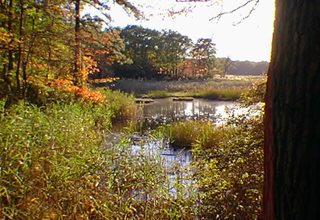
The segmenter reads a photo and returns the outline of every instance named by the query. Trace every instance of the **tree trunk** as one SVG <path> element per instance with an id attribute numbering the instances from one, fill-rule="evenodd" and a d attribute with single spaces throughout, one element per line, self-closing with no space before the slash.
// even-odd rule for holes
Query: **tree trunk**
<path id="1" fill-rule="evenodd" d="M 9 41 L 7 54 L 8 62 L 7 67 L 4 67 L 4 75 L 7 86 L 7 89 L 10 94 L 12 91 L 12 78 L 13 64 L 13 60 L 14 40 L 12 22 L 13 24 L 13 0 L 9 0 L 8 16 L 7 27 L 8 32 L 10 36 L 11 40 Z"/>
<path id="2" fill-rule="evenodd" d="M 17 60 L 16 77 L 17 90 L 20 91 L 20 71 L 22 54 L 22 50 L 23 32 L 23 22 L 24 8 L 24 4 L 23 0 L 20 0 L 20 8 L 19 25 L 19 38 L 18 47 Z"/>
<path id="3" fill-rule="evenodd" d="M 81 53 L 80 34 L 80 0 L 76 0 L 75 3 L 75 43 L 74 62 L 74 81 L 76 85 L 82 84 L 81 83 Z"/>
<path id="4" fill-rule="evenodd" d="M 13 47 L 14 40 L 12 22 L 13 24 L 13 18 L 14 14 L 13 9 L 13 0 L 10 0 L 9 3 L 8 20 L 7 26 L 9 34 L 10 34 L 11 39 L 9 43 L 8 52 L 8 74 L 12 74 L 11 72 L 13 69 L 13 53 L 14 45 Z"/>
<path id="5" fill-rule="evenodd" d="M 283 219 L 287 220 L 302 219 L 320 219 L 320 211 L 318 203 L 320 195 L 320 94 L 320 1 L 290 0 L 276 0 L 276 17 L 271 62 L 269 70 L 268 88 L 266 104 L 265 144 L 265 177 L 264 202 L 264 219 Z"/>
<path id="6" fill-rule="evenodd" d="M 264 134 L 265 141 L 264 142 L 265 147 L 264 148 L 264 193 L 263 197 L 264 219 L 266 220 L 270 220 L 274 219 L 274 201 L 273 180 L 273 162 L 272 155 L 273 157 L 272 148 L 273 145 L 272 140 L 273 135 L 272 130 L 272 101 L 271 103 L 272 95 L 272 90 L 271 86 L 272 80 L 272 75 L 270 71 L 271 67 L 269 68 L 267 85 L 265 98 L 266 102 L 265 112 L 264 125 L 265 125 Z"/>

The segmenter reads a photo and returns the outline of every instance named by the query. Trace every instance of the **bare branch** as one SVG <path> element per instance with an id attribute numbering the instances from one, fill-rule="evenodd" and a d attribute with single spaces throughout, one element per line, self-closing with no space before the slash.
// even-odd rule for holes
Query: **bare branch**
<path id="1" fill-rule="evenodd" d="M 253 11 L 254 11 L 260 0 L 249 0 L 244 3 L 245 4 L 240 5 L 237 7 L 229 11 L 225 11 L 221 12 L 217 15 L 209 19 L 209 21 L 211 21 L 215 19 L 220 20 L 222 16 L 229 14 L 231 14 L 245 7 L 250 4 L 250 3 L 255 2 L 255 4 L 248 14 L 249 15 L 247 15 L 241 19 L 241 21 L 237 23 L 240 23 L 251 15 Z"/>
<path id="2" fill-rule="evenodd" d="M 207 2 L 212 0 L 176 0 L 176 2 Z"/>
<path id="3" fill-rule="evenodd" d="M 259 2 L 259 0 L 256 0 L 255 4 L 254 5 L 246 16 L 242 17 L 240 21 L 232 25 L 237 25 L 241 23 L 243 21 L 250 17 L 250 16 L 255 10 Z"/>

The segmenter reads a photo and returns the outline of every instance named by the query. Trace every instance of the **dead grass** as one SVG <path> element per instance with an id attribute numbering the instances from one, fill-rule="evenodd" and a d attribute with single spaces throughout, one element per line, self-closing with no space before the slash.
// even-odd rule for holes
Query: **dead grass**
<path id="1" fill-rule="evenodd" d="M 185 97 L 189 96 L 194 97 L 198 97 L 211 99 L 230 100 L 234 100 L 238 99 L 243 92 L 247 91 L 250 86 L 255 82 L 261 79 L 263 76 L 228 76 L 225 78 L 216 78 L 208 80 L 191 80 L 169 81 L 144 80 L 124 79 L 119 80 L 108 86 L 114 89 L 118 89 L 125 92 L 134 94 L 139 97 L 144 96 L 150 98 L 176 97 Z"/>

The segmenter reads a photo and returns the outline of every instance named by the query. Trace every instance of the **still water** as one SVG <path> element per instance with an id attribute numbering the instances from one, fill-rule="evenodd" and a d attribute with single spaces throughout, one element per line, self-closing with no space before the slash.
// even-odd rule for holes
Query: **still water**
<path id="1" fill-rule="evenodd" d="M 228 109 L 235 108 L 237 102 L 223 101 L 215 101 L 203 99 L 195 99 L 191 101 L 172 101 L 172 98 L 166 98 L 162 99 L 157 99 L 152 103 L 141 105 L 141 113 L 140 118 L 143 128 L 154 128 L 156 125 L 169 123 L 174 121 L 187 120 L 204 120 L 211 121 L 216 124 L 220 123 L 228 117 Z"/>
<path id="2" fill-rule="evenodd" d="M 219 101 L 214 101 L 203 99 L 196 99 L 189 101 L 175 101 L 171 98 L 166 98 L 162 99 L 157 99 L 153 102 L 148 104 L 140 104 L 139 122 L 140 133 L 131 135 L 130 140 L 132 156 L 142 154 L 149 158 L 158 158 L 160 162 L 166 171 L 168 180 L 168 190 L 173 196 L 177 196 L 177 190 L 176 183 L 183 184 L 188 186 L 192 184 L 192 179 L 189 178 L 193 173 L 189 170 L 192 160 L 192 154 L 191 150 L 187 148 L 170 146 L 170 140 L 164 139 L 153 139 L 146 135 L 147 131 L 154 128 L 158 125 L 163 124 L 167 124 L 175 121 L 190 120 L 200 120 L 209 121 L 218 126 L 222 125 L 226 122 L 228 118 L 238 116 L 245 115 L 245 117 L 251 116 L 260 112 L 255 108 L 250 108 L 240 107 L 237 102 Z M 191 192 L 185 191 L 181 192 L 184 196 L 188 196 Z M 186 187 L 186 189 L 190 189 L 193 187 Z"/>
<path id="3" fill-rule="evenodd" d="M 131 145 L 132 155 L 134 156 L 143 155 L 147 158 L 154 159 L 156 158 L 157 162 L 164 168 L 168 181 L 167 182 L 166 187 L 168 191 L 171 195 L 176 197 L 178 193 L 178 189 L 176 184 L 187 186 L 191 186 L 192 182 L 192 173 L 189 169 L 191 165 L 192 157 L 191 151 L 190 149 L 170 147 L 168 140 L 148 140 L 146 139 L 140 143 L 136 141 Z M 192 189 L 180 189 L 179 193 L 186 197 L 189 196 Z M 136 192 L 138 196 L 140 192 Z M 144 138 L 141 135 L 140 138 Z"/>
<path id="4" fill-rule="evenodd" d="M 163 99 L 157 99 L 152 103 L 140 105 L 140 131 L 147 131 L 154 128 L 160 124 L 167 124 L 175 121 L 190 120 L 201 120 L 210 121 L 217 125 L 223 124 L 229 116 L 229 111 L 236 108 L 238 103 L 234 102 L 220 101 L 214 101 L 203 99 L 195 99 L 188 101 L 175 101 L 171 98 L 165 98 Z M 160 140 L 152 140 L 142 134 L 131 136 L 132 142 L 131 146 L 133 154 L 142 153 L 151 158 L 158 157 L 166 171 L 169 180 L 168 191 L 176 197 L 177 193 L 176 183 L 186 185 L 190 185 L 192 182 L 190 178 L 191 174 L 192 174 L 188 168 L 191 164 L 192 158 L 192 154 L 191 150 L 187 148 L 170 146 L 169 141 L 164 139 Z M 187 196 L 191 193 L 186 190 L 181 193 L 185 196 Z"/>

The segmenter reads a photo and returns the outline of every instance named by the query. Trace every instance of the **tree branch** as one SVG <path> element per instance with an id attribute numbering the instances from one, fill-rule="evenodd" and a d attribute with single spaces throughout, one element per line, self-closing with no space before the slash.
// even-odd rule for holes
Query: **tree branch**
<path id="1" fill-rule="evenodd" d="M 127 13 L 132 12 L 137 19 L 143 18 L 144 17 L 140 10 L 127 0 L 115 0 L 116 3 L 121 6 L 125 9 Z"/>
<path id="2" fill-rule="evenodd" d="M 217 15 L 209 19 L 209 21 L 211 21 L 215 19 L 220 20 L 222 16 L 229 14 L 231 14 L 245 7 L 250 4 L 250 3 L 255 2 L 254 6 L 252 8 L 249 13 L 238 22 L 236 24 L 242 23 L 241 22 L 249 17 L 253 12 L 258 4 L 260 0 L 249 0 L 244 3 L 245 4 L 240 5 L 237 7 L 229 11 L 225 11 L 221 12 Z"/>

